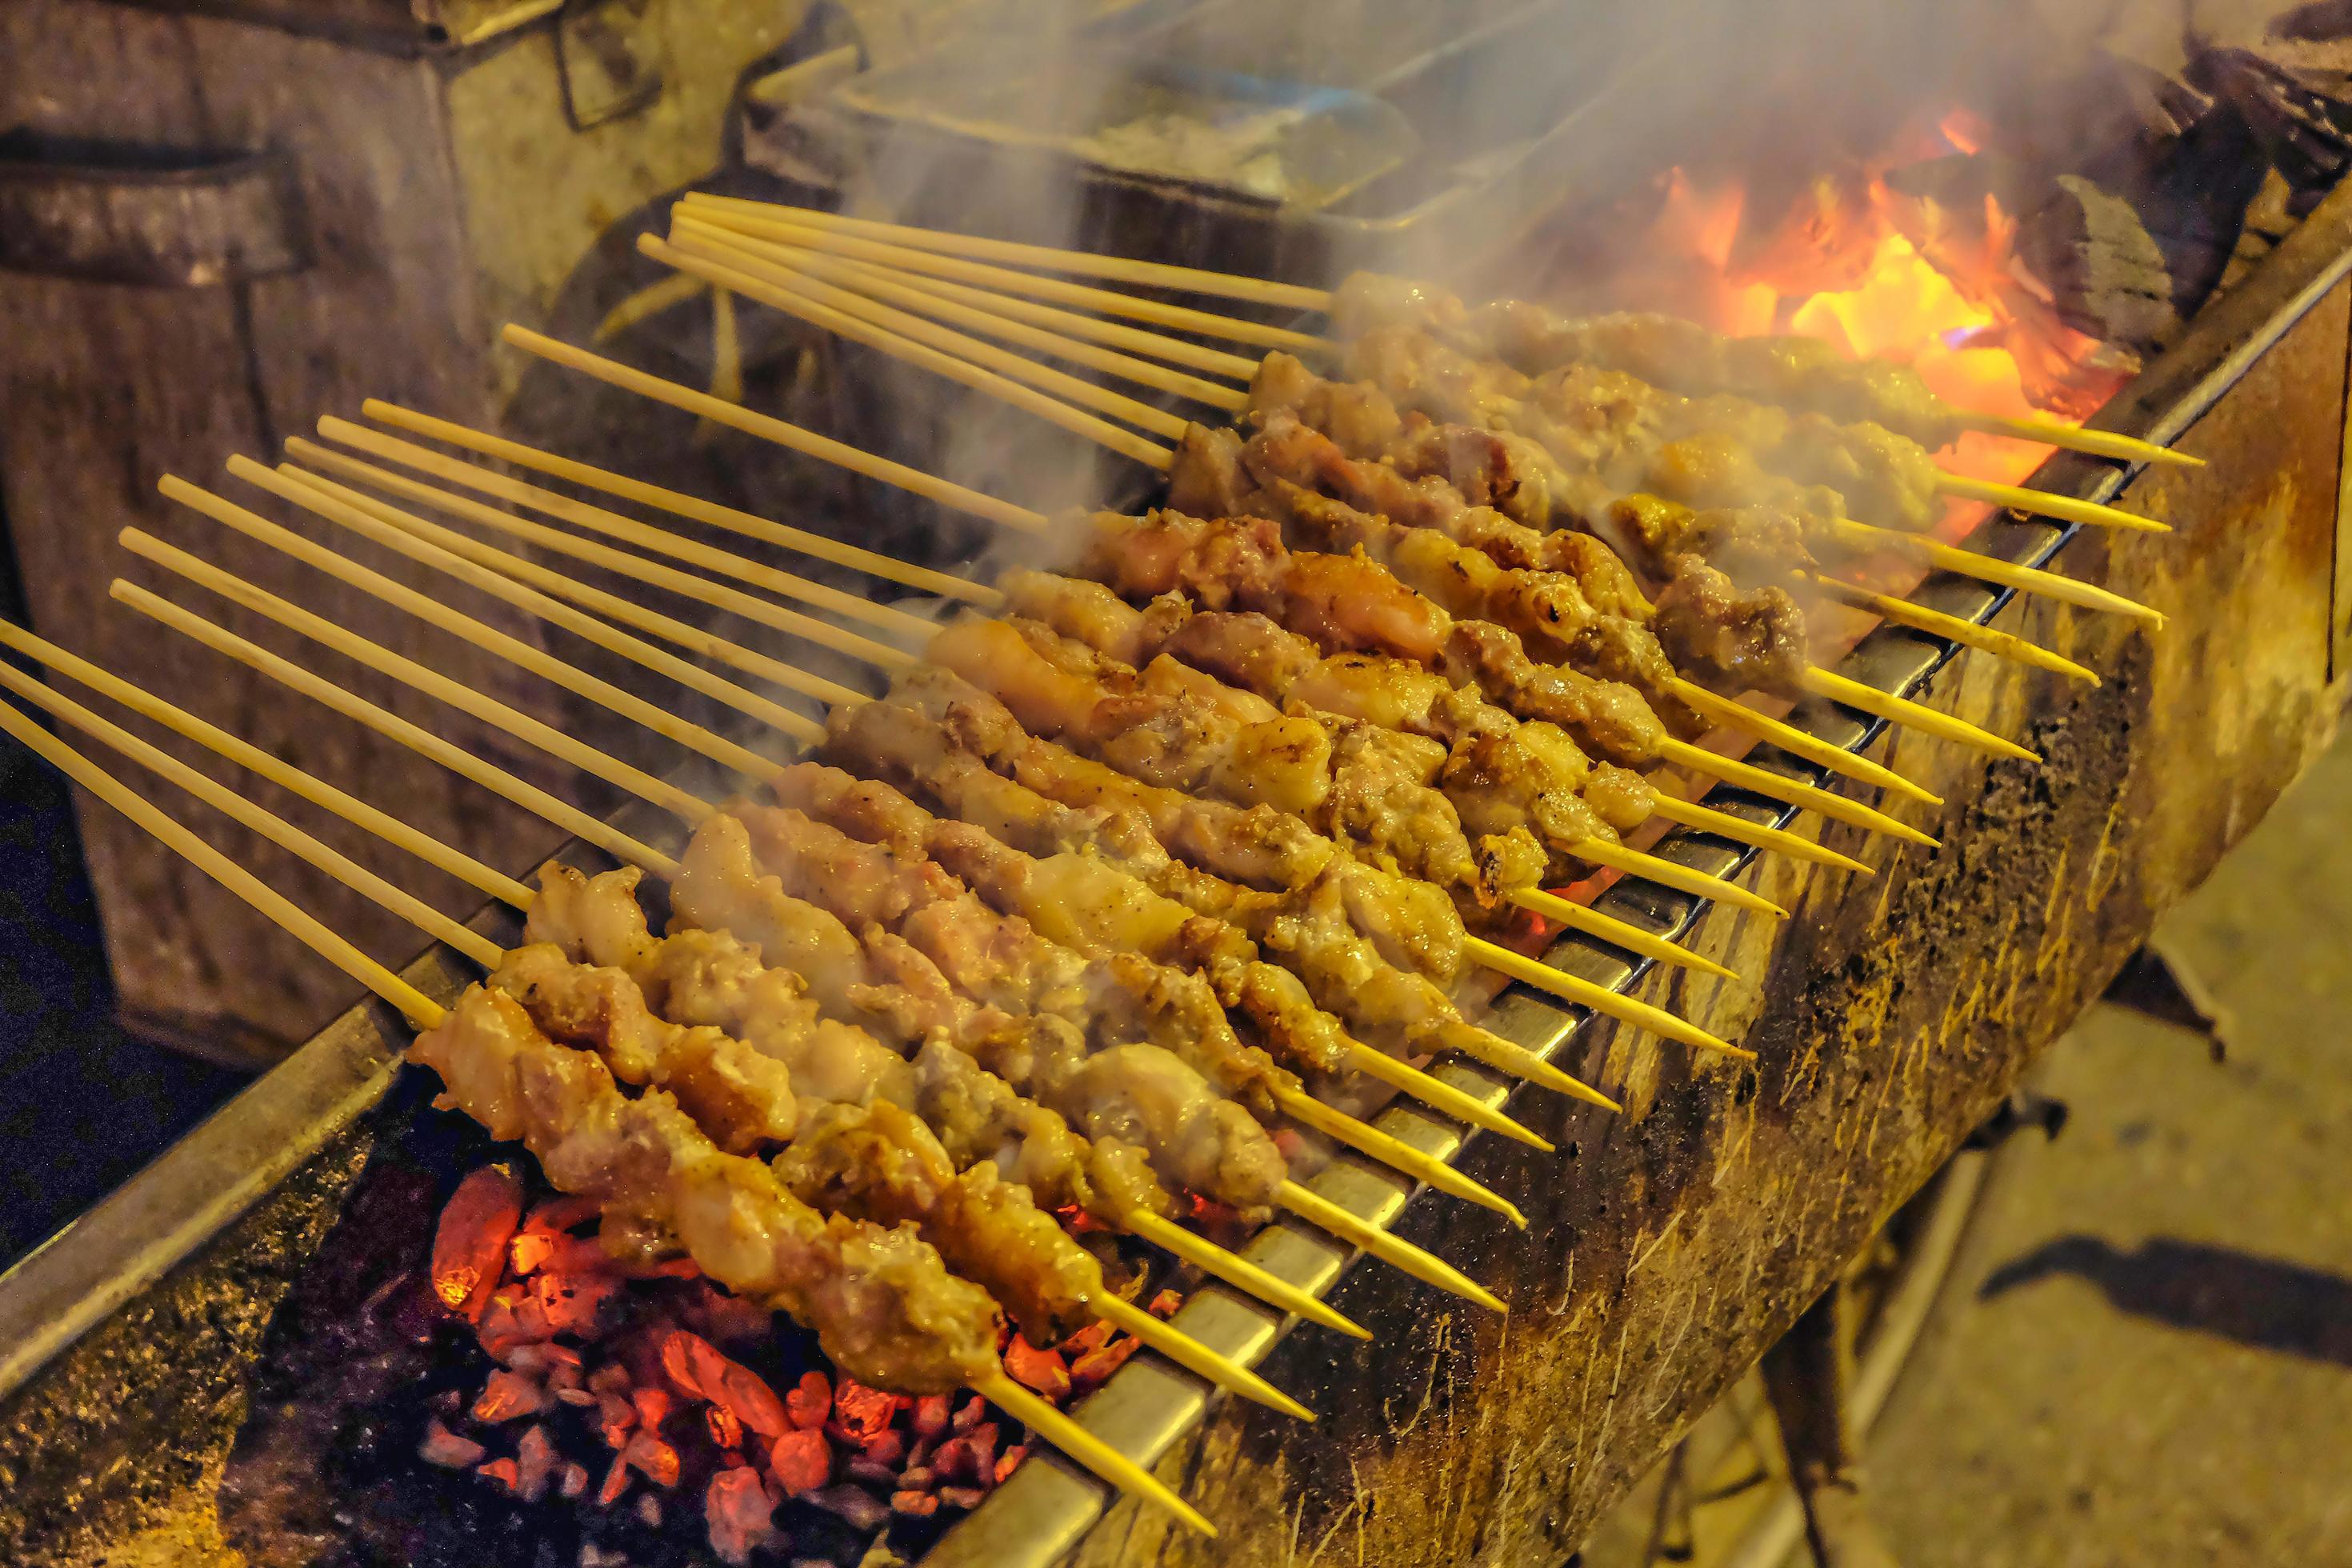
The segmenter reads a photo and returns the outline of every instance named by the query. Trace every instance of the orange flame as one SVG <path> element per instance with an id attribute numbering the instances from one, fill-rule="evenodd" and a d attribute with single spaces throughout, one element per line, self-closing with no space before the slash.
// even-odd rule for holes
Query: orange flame
<path id="1" fill-rule="evenodd" d="M 2066 327 L 2013 260 L 2019 224 L 1989 193 L 1979 212 L 1893 192 L 1878 171 L 1818 176 L 1773 215 L 1759 214 L 1747 187 L 1734 180 L 1707 184 L 1679 169 L 1671 172 L 1643 254 L 1649 260 L 1643 293 L 1669 309 L 1735 335 L 1788 332 L 1824 339 L 1858 357 L 1877 357 L 1912 367 L 1941 398 L 1960 408 L 2010 416 L 2040 415 L 2060 401 L 2078 411 L 2108 396 L 2121 378 L 2095 363 L 2096 342 Z M 2049 448 L 1971 434 L 1938 460 L 1952 471 L 2011 482 L 2029 475 Z M 1934 124 L 1932 144 L 1971 156 L 1986 143 L 1987 128 L 1967 110 L 1954 110 Z"/>

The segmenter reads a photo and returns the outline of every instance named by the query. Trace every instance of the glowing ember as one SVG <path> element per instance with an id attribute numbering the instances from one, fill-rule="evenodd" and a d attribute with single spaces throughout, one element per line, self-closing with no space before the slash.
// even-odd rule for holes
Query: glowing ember
<path id="1" fill-rule="evenodd" d="M 432 1287 L 445 1306 L 474 1321 L 480 1320 L 499 1280 L 509 1246 L 521 1222 L 523 1194 L 518 1180 L 501 1166 L 486 1166 L 468 1173 L 441 1214 L 436 1229 L 431 1262 Z"/>

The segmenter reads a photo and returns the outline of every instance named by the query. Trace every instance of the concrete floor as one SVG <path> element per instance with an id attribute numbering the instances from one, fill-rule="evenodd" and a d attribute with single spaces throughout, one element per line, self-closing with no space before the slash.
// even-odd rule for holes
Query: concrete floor
<path id="1" fill-rule="evenodd" d="M 1920 1348 L 1871 1441 L 1868 1473 L 1876 1516 L 1904 1568 L 2064 1568 L 2217 1563 L 2325 1568 L 2352 1563 L 2352 744 L 2340 743 L 2165 928 L 2167 942 L 2205 977 L 2231 1017 L 2229 1059 L 2217 1067 L 2200 1039 L 2112 1007 L 2097 1008 L 2046 1060 L 2037 1088 L 2068 1104 L 2073 1116 L 2054 1143 L 2033 1134 L 2006 1160 L 1957 1262 L 1958 1288 Z"/>

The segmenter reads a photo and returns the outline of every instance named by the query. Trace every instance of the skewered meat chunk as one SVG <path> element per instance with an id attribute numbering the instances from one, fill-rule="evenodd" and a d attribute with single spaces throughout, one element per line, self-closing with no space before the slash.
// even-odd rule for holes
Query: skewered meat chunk
<path id="1" fill-rule="evenodd" d="M 1286 549 L 1275 524 L 1260 519 L 1207 521 L 1162 510 L 1141 519 L 1099 512 L 1077 570 L 1132 600 L 1179 592 L 1208 610 L 1254 609 L 1331 652 L 1376 652 L 1444 671 L 1458 684 L 1478 684 L 1490 699 L 1520 717 L 1559 722 L 1589 748 L 1621 763 L 1636 765 L 1656 760 L 1661 710 L 1686 733 L 1704 732 L 1707 722 L 1671 696 L 1665 685 L 1675 672 L 1645 632 L 1632 627 L 1626 643 L 1599 646 L 1611 671 L 1605 680 L 1563 666 L 1537 664 L 1514 632 L 1487 621 L 1455 617 L 1398 579 L 1387 567 L 1360 554 L 1345 556 Z M 1219 576 L 1216 563 L 1240 556 L 1251 563 L 1246 574 Z M 1628 688 L 1627 676 L 1650 683 L 1648 693 Z"/>
<path id="2" fill-rule="evenodd" d="M 1103 958 L 1122 950 L 1202 975 L 1219 1002 L 1287 1063 L 1303 1071 L 1332 1075 L 1345 1070 L 1349 1044 L 1337 1021 L 1316 1006 L 1295 977 L 1259 961 L 1255 942 L 1224 921 L 1200 916 L 1101 858 L 1064 851 L 1040 858 L 1006 845 L 974 825 L 938 818 L 890 786 L 814 763 L 786 768 L 772 784 L 779 799 L 803 805 L 829 826 L 878 844 L 908 844 L 961 878 L 996 907 L 1019 912 L 1047 938 L 1066 949 Z"/>
<path id="3" fill-rule="evenodd" d="M 1776 587 L 1742 593 L 1727 575 L 1696 557 L 1685 557 L 1657 603 L 1657 619 L 1662 640 L 1671 644 L 1692 678 L 1718 689 L 1798 693 L 1810 663 L 1799 610 L 1785 590 Z"/>
<path id="4" fill-rule="evenodd" d="M 1002 700 L 1024 726 L 1068 742 L 1147 784 L 1207 791 L 1243 806 L 1267 804 L 1268 792 L 1238 773 L 1268 767 L 1292 773 L 1296 795 L 1316 794 L 1308 818 L 1319 830 L 1357 846 L 1367 858 L 1445 887 L 1477 908 L 1494 907 L 1509 889 L 1530 885 L 1541 874 L 1545 854 L 1530 837 L 1489 836 L 1474 844 L 1464 835 L 1458 812 L 1442 794 L 1417 782 L 1412 749 L 1369 727 L 1302 717 L 1286 721 L 1314 731 L 1323 747 L 1313 759 L 1298 751 L 1268 759 L 1239 737 L 1252 733 L 1206 702 L 1192 700 L 1173 661 L 1164 661 L 1155 692 L 1138 673 L 1034 623 L 965 616 L 934 636 L 928 651 L 931 659 Z M 1161 721 L 1141 743 L 1104 716 L 1110 710 L 1150 711 Z M 1092 661 L 1095 679 L 1082 685 L 1061 679 L 1082 660 Z M 1310 788 L 1308 767 L 1321 769 L 1320 790 Z M 1055 648 L 1051 665 L 1041 649 Z"/>
<path id="5" fill-rule="evenodd" d="M 523 1141 L 556 1188 L 596 1201 L 606 1215 L 672 1236 L 707 1274 L 737 1293 L 780 1310 L 815 1332 L 833 1363 L 859 1381 L 905 1393 L 943 1394 L 986 1379 L 997 1372 L 998 1310 L 984 1290 L 949 1273 L 935 1248 L 912 1232 L 820 1215 L 789 1193 L 768 1165 L 721 1152 L 663 1089 L 624 1097 L 602 1060 L 549 1040 L 514 997 L 478 984 L 410 1047 L 409 1058 L 438 1073 L 446 1087 L 439 1103 L 464 1111 L 498 1139 Z"/>
<path id="6" fill-rule="evenodd" d="M 635 981 L 620 969 L 575 963 L 552 944 L 533 943 L 510 951 L 488 982 L 520 1001 L 543 1030 L 560 1042 L 594 1049 L 624 1083 L 663 1087 L 729 1153 L 751 1152 L 764 1143 L 790 1140 L 798 1126 L 798 1109 L 788 1068 L 714 1026 L 682 1026 L 654 1015 Z"/>
<path id="7" fill-rule="evenodd" d="M 901 936 L 870 928 L 866 938 L 869 951 L 886 940 L 897 943 L 909 969 L 919 963 L 931 985 L 947 999 L 961 1025 L 950 1032 L 1014 1084 L 1036 1084 L 1039 1096 L 1093 1134 L 1102 1131 L 1145 1144 L 1161 1175 L 1251 1212 L 1264 1207 L 1271 1190 L 1261 1178 L 1283 1163 L 1247 1109 L 1216 1099 L 1222 1093 L 1255 1102 L 1261 1116 L 1273 1115 L 1271 1090 L 1292 1080 L 1262 1051 L 1237 1040 L 1214 997 L 1198 979 L 1129 953 L 1117 953 L 1087 964 L 1078 1005 L 1095 1052 L 1075 1030 L 1020 1029 L 954 989 L 941 972 Z M 1097 1069 L 1094 1057 L 1132 1046 L 1168 1055 L 1171 1067 L 1159 1070 L 1154 1094 L 1129 1105 L 1118 1081 Z M 739 885 L 782 885 L 757 862 L 751 834 L 740 821 L 721 813 L 697 830 L 740 846 L 741 863 L 730 873 Z M 1176 1068 L 1198 1085 L 1197 1094 L 1177 1098 L 1166 1087 Z M 1244 1183 L 1232 1192 L 1198 1186 L 1202 1178 Z M 1144 1060 L 1129 1049 L 1121 1060 Z M 1136 1127 L 1154 1135 L 1134 1140 Z"/>
<path id="8" fill-rule="evenodd" d="M 1646 574 L 1662 581 L 1670 579 L 1685 559 L 1701 560 L 1744 587 L 1772 585 L 1784 581 L 1790 569 L 1811 564 L 1813 534 L 1796 515 L 1768 508 L 1721 508 L 1700 510 L 1651 495 L 1635 495 L 1615 501 L 1607 513 L 1612 537 L 1621 541 Z"/>
<path id="9" fill-rule="evenodd" d="M 883 1226 L 912 1226 L 938 1250 L 950 1270 L 980 1285 L 1003 1306 L 1033 1344 L 1054 1345 L 1095 1319 L 1088 1301 L 1108 1294 L 1098 1264 L 1049 1215 L 1037 1207 L 1027 1189 L 1001 1180 L 994 1166 L 982 1163 L 960 1172 L 922 1121 L 899 1107 L 878 1103 L 866 1107 L 824 1106 L 813 1112 L 801 1137 L 772 1161 L 784 1186 L 813 1207 Z"/>
<path id="10" fill-rule="evenodd" d="M 1103 584 L 1042 572 L 1008 573 L 999 583 L 1012 608 L 1083 640 L 1098 636 L 1141 658 L 1174 658 L 1245 689 L 1336 713 L 1381 729 L 1428 736 L 1446 742 L 1420 780 L 1439 785 L 1461 815 L 1466 832 L 1485 836 L 1522 828 L 1559 849 L 1638 825 L 1649 809 L 1629 792 L 1646 790 L 1638 779 L 1615 784 L 1607 799 L 1616 814 L 1600 816 L 1581 795 L 1593 765 L 1564 731 L 1549 724 L 1527 725 L 1421 667 L 1368 655 L 1323 656 L 1312 642 L 1253 612 L 1199 611 L 1180 595 L 1164 595 L 1142 612 L 1122 604 Z"/>
<path id="11" fill-rule="evenodd" d="M 1529 378 L 1498 361 L 1475 359 L 1430 332 L 1391 327 L 1369 332 L 1349 348 L 1349 374 L 1368 378 L 1407 409 L 1509 432 L 1538 446 L 1551 461 L 1544 478 L 1556 505 L 1580 494 L 1579 479 L 1595 480 L 1620 494 L 1647 489 L 1696 506 L 1777 505 L 1827 517 L 1856 515 L 1890 526 L 1926 529 L 1941 515 L 1936 465 L 1927 448 L 1876 424 L 1843 425 L 1817 413 L 1795 413 L 1727 395 L 1685 398 L 1615 370 L 1574 363 Z"/>
<path id="12" fill-rule="evenodd" d="M 1197 911 L 1234 922 L 1304 981 L 1316 1002 L 1338 1014 L 1369 1044 L 1400 1053 L 1456 1046 L 1468 1025 L 1427 973 L 1453 976 L 1460 964 L 1460 945 L 1409 937 L 1397 921 L 1398 908 L 1381 896 L 1377 874 L 1341 858 L 1305 885 L 1277 894 L 1238 887 L 1171 859 L 1154 841 L 1137 847 L 1131 832 L 1106 827 L 1100 809 L 1068 807 L 994 773 L 922 712 L 885 700 L 835 711 L 824 753 L 880 775 L 968 820 L 986 820 L 993 835 L 1037 852 L 1084 846 Z M 1419 963 L 1401 968 L 1364 936 L 1349 909 L 1351 885 Z"/>
<path id="13" fill-rule="evenodd" d="M 1036 794 L 1068 806 L 1149 822 L 1152 837 L 1173 856 L 1202 870 L 1252 888 L 1297 889 L 1328 877 L 1344 890 L 1349 918 L 1391 961 L 1449 984 L 1461 962 L 1463 932 L 1458 913 L 1443 889 L 1380 869 L 1346 854 L 1296 819 L 1255 812 L 1244 815 L 1171 791 L 1156 791 L 1026 733 L 1002 702 L 947 670 L 927 666 L 898 677 L 882 705 L 918 714 L 925 726 Z M 1268 832 L 1281 832 L 1281 854 L 1272 860 L 1259 852 Z M 842 710 L 834 720 L 836 737 L 845 723 Z"/>
<path id="14" fill-rule="evenodd" d="M 1848 423 L 1876 422 L 1933 450 L 1951 444 L 1961 429 L 1949 409 L 1912 369 L 1883 360 L 1850 358 L 1826 341 L 1790 335 L 1728 336 L 1680 318 L 1647 312 L 1570 318 L 1531 302 L 1505 300 L 1473 309 L 1431 287 L 1360 272 L 1344 280 L 1335 296 L 1332 317 L 1345 336 L 1397 325 L 1434 331 L 1473 353 L 1494 356 L 1531 375 L 1576 363 L 1624 372 L 1654 385 L 1696 397 L 1721 393 L 1819 414 Z"/>
<path id="15" fill-rule="evenodd" d="M 770 968 L 729 933 L 687 929 L 657 940 L 650 935 L 635 891 L 641 873 L 633 868 L 589 876 L 552 863 L 542 869 L 527 933 L 573 961 L 614 963 L 643 980 L 646 1004 L 665 1016 L 735 1032 L 751 1047 L 788 1067 L 803 1101 L 856 1106 L 887 1103 L 915 1110 L 935 1131 L 960 1167 L 985 1160 L 1053 1207 L 1078 1207 L 1116 1226 L 1129 1212 L 1173 1213 L 1173 1200 L 1151 1174 L 1147 1153 L 1133 1144 L 1081 1138 L 1055 1111 L 1024 1096 L 940 1033 L 927 1037 L 908 1063 L 861 1030 L 818 1016 L 791 972 Z"/>

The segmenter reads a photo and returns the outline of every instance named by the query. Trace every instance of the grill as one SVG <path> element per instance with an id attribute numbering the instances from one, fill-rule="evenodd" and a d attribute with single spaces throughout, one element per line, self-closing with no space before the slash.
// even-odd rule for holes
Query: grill
<path id="1" fill-rule="evenodd" d="M 1124 1369 L 1087 1410 L 1091 1426 L 1138 1458 L 1180 1460 L 1238 1561 L 1357 1531 L 1384 1564 L 1561 1556 L 1584 1527 L 1811 1298 L 1829 1269 L 1935 1168 L 2153 922 L 2286 783 L 2326 727 L 2346 610 L 2331 597 L 2352 249 L 2352 196 L 2333 196 L 2110 402 L 2102 425 L 2168 442 L 2187 430 L 2210 470 L 2140 479 L 2189 530 L 2184 581 L 2145 566 L 2134 586 L 2175 616 L 2173 655 L 2116 628 L 2100 664 L 2121 678 L 2088 695 L 2045 681 L 1946 671 L 1952 646 L 1894 627 L 1872 633 L 1841 668 L 1898 693 L 1950 681 L 1964 710 L 2004 703 L 2053 765 L 1954 772 L 1946 847 L 1889 893 L 1861 884 L 1807 903 L 1747 1005 L 1762 1068 L 1706 1078 L 1643 1055 L 1623 1121 L 1548 1106 L 1536 1128 L 1573 1152 L 1564 1172 L 1490 1139 L 1463 1152 L 1434 1122 L 1392 1108 L 1380 1126 L 1532 1201 L 1528 1233 L 1407 1199 L 1402 1186 L 1355 1171 L 1327 1194 L 1493 1274 L 1520 1308 L 1507 1328 L 1466 1323 L 1405 1282 L 1357 1270 L 1338 1288 L 1377 1348 L 1305 1335 L 1273 1347 L 1278 1379 L 1328 1414 L 1318 1432 L 1286 1431 L 1144 1361 Z M 0 1463 L 11 1483 L 0 1522 L 10 1562 L 296 1561 L 482 1560 L 474 1515 L 414 1525 L 446 1497 L 403 1491 L 352 1426 L 393 1388 L 430 1373 L 391 1289 L 422 1268 L 431 1203 L 482 1150 L 429 1110 L 422 1076 L 394 1065 L 408 1031 L 382 1008 L 349 1013 L 0 1283 Z M 1478 199 L 1519 203 L 1527 188 L 1456 182 L 1410 223 L 1339 214 L 1303 232 L 1231 196 L 1105 175 L 1096 194 L 1155 216 L 1123 235 L 1163 237 L 1181 222 L 1224 264 L 1286 271 L 1307 243 L 1318 268 L 1380 230 L 1466 220 Z M 923 1553 L 931 1566 L 1193 1559 L 1148 1531 L 1088 1535 L 1101 1505 L 1093 1483 L 1052 1458 L 1030 1464 Z M 1601 908 L 1662 931 L 1761 952 L 1767 936 L 1671 891 L 1619 885 Z M 1624 1050 L 1532 994 L 1512 993 L 1493 1026 L 1575 1070 Z M 1185 1321 L 1211 1347 L 1251 1360 L 1275 1337 L 1265 1314 L 1210 1290 Z M 2005 560 L 2084 563 L 2074 528 L 2000 520 L 1972 542 Z M 1334 1284 L 1330 1254 L 1275 1234 L 1252 1256 L 1318 1291 Z M 2004 1011 L 1969 994 L 2031 952 L 2047 953 L 2032 1005 Z M 2062 458 L 2036 477 L 2039 488 L 2103 500 L 2125 487 L 2108 467 Z M 1942 577 L 1919 600 L 1980 624 L 2006 606 L 2006 592 Z M 1571 938 L 1551 962 L 1619 990 L 1643 969 Z M 2263 744 L 2187 752 L 2232 701 L 2258 714 Z M 1679 832 L 1660 851 L 1706 872 L 1730 872 L 1749 852 Z M 436 1000 L 456 994 L 463 969 L 433 952 L 404 973 Z M 1858 749 L 1880 730 L 1826 710 L 1801 715 L 1818 735 Z M 2154 805 L 2148 776 L 2167 768 L 2198 786 Z M 1433 50 L 1391 68 L 1440 72 L 1455 55 Z M 1781 808 L 1733 794 L 1723 803 L 1762 822 Z M 875 81 L 858 113 L 884 118 L 891 82 Z M 628 830 L 660 840 L 651 812 L 623 814 Z M 567 864 L 604 863 L 574 844 Z"/>

